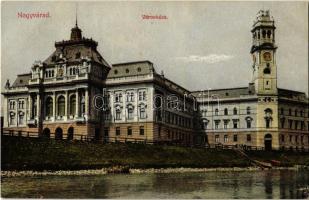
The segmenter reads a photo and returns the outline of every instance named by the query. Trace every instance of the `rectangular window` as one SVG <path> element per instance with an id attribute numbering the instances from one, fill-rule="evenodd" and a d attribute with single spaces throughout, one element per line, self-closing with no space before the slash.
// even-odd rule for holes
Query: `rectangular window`
<path id="1" fill-rule="evenodd" d="M 247 121 L 247 128 L 251 128 L 251 120 L 247 120 L 246 123 Z"/>
<path id="2" fill-rule="evenodd" d="M 158 130 L 158 137 L 161 138 L 161 127 L 159 127 Z"/>
<path id="3" fill-rule="evenodd" d="M 301 137 L 301 144 L 303 144 L 303 141 L 304 137 L 302 135 Z"/>
<path id="4" fill-rule="evenodd" d="M 284 135 L 281 135 L 281 142 L 285 142 L 285 138 Z"/>
<path id="5" fill-rule="evenodd" d="M 292 135 L 290 135 L 289 138 L 289 142 L 292 142 Z"/>
<path id="6" fill-rule="evenodd" d="M 227 129 L 228 127 L 228 121 L 224 121 L 224 129 Z"/>
<path id="7" fill-rule="evenodd" d="M 141 119 L 145 119 L 146 117 L 146 113 L 144 108 L 141 108 L 140 111 L 140 117 Z"/>
<path id="8" fill-rule="evenodd" d="M 236 135 L 233 136 L 233 141 L 236 142 L 238 141 L 238 136 Z"/>
<path id="9" fill-rule="evenodd" d="M 238 128 L 238 123 L 235 119 L 235 121 L 233 121 L 233 128 L 236 129 Z"/>
<path id="10" fill-rule="evenodd" d="M 218 143 L 220 142 L 219 137 L 219 135 L 215 135 L 215 142 Z"/>
<path id="11" fill-rule="evenodd" d="M 132 108 L 128 108 L 128 119 L 133 119 L 133 109 Z"/>
<path id="12" fill-rule="evenodd" d="M 251 142 L 251 135 L 249 134 L 247 134 L 247 142 Z"/>
<path id="13" fill-rule="evenodd" d="M 110 129 L 106 128 L 104 130 L 104 136 L 107 137 L 109 136 L 109 130 Z"/>
<path id="14" fill-rule="evenodd" d="M 119 136 L 121 134 L 120 129 L 120 127 L 116 127 L 116 135 Z"/>
<path id="15" fill-rule="evenodd" d="M 24 115 L 19 115 L 19 124 L 22 125 L 24 124 Z"/>
<path id="16" fill-rule="evenodd" d="M 219 129 L 219 121 L 217 119 L 215 122 L 215 129 Z"/>
<path id="17" fill-rule="evenodd" d="M 289 124 L 289 128 L 292 129 L 292 123 L 293 125 L 292 121 L 293 122 L 292 120 L 288 120 Z"/>
<path id="18" fill-rule="evenodd" d="M 127 135 L 132 135 L 132 127 L 128 127 L 127 131 Z"/>
<path id="19" fill-rule="evenodd" d="M 144 127 L 142 125 L 140 128 L 139 134 L 140 132 L 140 135 L 144 135 Z"/>
<path id="20" fill-rule="evenodd" d="M 224 135 L 224 143 L 227 143 L 228 141 L 228 135 Z"/>
<path id="21" fill-rule="evenodd" d="M 116 110 L 116 120 L 121 120 L 121 111 L 120 110 Z"/>

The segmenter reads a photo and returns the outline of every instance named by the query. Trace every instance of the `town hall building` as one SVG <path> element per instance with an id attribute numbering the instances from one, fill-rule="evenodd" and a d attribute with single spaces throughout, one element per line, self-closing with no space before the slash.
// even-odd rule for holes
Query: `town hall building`
<path id="1" fill-rule="evenodd" d="M 54 51 L 44 62 L 36 61 L 31 68 L 31 73 L 19 74 L 13 84 L 8 81 L 3 92 L 4 98 L 4 131 L 27 133 L 38 133 L 40 137 L 44 137 L 68 140 L 90 138 L 97 140 L 122 141 L 150 141 L 154 143 L 174 143 L 188 145 L 234 145 L 250 147 L 259 147 L 267 149 L 309 149 L 309 100 L 305 93 L 291 90 L 277 88 L 277 76 L 280 72 L 276 63 L 275 23 L 269 12 L 261 10 L 258 14 L 251 30 L 252 38 L 252 47 L 250 52 L 252 56 L 252 73 L 252 78 L 246 87 L 199 91 L 190 91 L 165 77 L 163 73 L 158 73 L 151 61 L 139 61 L 126 63 L 108 64 L 97 50 L 98 43 L 91 39 L 83 38 L 81 29 L 77 25 L 71 30 L 70 40 L 56 42 Z"/>

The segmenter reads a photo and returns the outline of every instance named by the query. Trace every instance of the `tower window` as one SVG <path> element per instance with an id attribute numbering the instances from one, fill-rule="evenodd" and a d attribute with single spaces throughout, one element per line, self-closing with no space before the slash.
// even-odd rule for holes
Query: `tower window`
<path id="1" fill-rule="evenodd" d="M 269 29 L 267 32 L 267 38 L 270 38 L 271 36 L 271 31 Z"/>
<path id="2" fill-rule="evenodd" d="M 265 38 L 266 36 L 266 31 L 264 29 L 262 32 L 262 37 Z"/>

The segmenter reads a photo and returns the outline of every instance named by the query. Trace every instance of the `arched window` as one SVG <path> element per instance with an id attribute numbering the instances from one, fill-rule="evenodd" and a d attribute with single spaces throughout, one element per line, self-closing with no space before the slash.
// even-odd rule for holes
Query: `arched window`
<path id="1" fill-rule="evenodd" d="M 215 111 L 215 115 L 218 116 L 219 112 L 219 111 L 216 107 Z"/>
<path id="2" fill-rule="evenodd" d="M 121 110 L 118 106 L 118 108 L 116 108 L 116 120 L 121 120 Z"/>
<path id="3" fill-rule="evenodd" d="M 45 107 L 46 105 L 46 116 L 50 117 L 51 116 L 53 115 L 53 101 L 52 97 L 48 97 L 46 100 Z"/>
<path id="4" fill-rule="evenodd" d="M 57 112 L 58 116 L 62 116 L 61 117 L 65 115 L 65 100 L 64 96 L 60 96 L 58 99 L 58 105 L 57 109 L 58 107 Z"/>
<path id="5" fill-rule="evenodd" d="M 75 128 L 71 127 L 68 129 L 67 140 L 73 140 L 74 136 L 74 129 Z"/>
<path id="6" fill-rule="evenodd" d="M 269 29 L 267 32 L 267 38 L 271 38 L 271 31 Z"/>
<path id="7" fill-rule="evenodd" d="M 228 115 L 228 109 L 226 107 L 224 110 L 224 115 Z"/>
<path id="8" fill-rule="evenodd" d="M 247 107 L 247 114 L 251 114 L 251 108 L 249 107 Z"/>
<path id="9" fill-rule="evenodd" d="M 233 110 L 233 114 L 236 115 L 237 115 L 237 110 L 236 106 Z"/>
<path id="10" fill-rule="evenodd" d="M 144 107 L 141 107 L 140 110 L 140 117 L 141 119 L 145 119 L 146 117 L 146 112 Z"/>
<path id="11" fill-rule="evenodd" d="M 133 119 L 133 109 L 134 108 L 130 107 L 127 109 L 128 113 L 128 119 Z"/>
<path id="12" fill-rule="evenodd" d="M 265 38 L 266 36 L 266 31 L 264 29 L 262 32 L 262 37 Z"/>
<path id="13" fill-rule="evenodd" d="M 70 102 L 69 106 L 70 104 L 69 110 L 69 114 L 74 116 L 76 113 L 76 96 L 74 95 L 73 94 L 70 98 Z"/>

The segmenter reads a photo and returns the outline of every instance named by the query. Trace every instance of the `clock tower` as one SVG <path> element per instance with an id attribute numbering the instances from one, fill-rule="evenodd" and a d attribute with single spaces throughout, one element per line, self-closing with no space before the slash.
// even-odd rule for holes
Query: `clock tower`
<path id="1" fill-rule="evenodd" d="M 253 74 L 252 83 L 254 83 L 256 91 L 258 95 L 277 95 L 277 75 L 276 58 L 275 54 L 277 48 L 275 44 L 275 30 L 276 28 L 274 22 L 273 17 L 271 17 L 269 11 L 260 10 L 257 15 L 256 19 L 254 22 L 251 32 L 253 41 L 251 51 L 253 62 Z"/>

